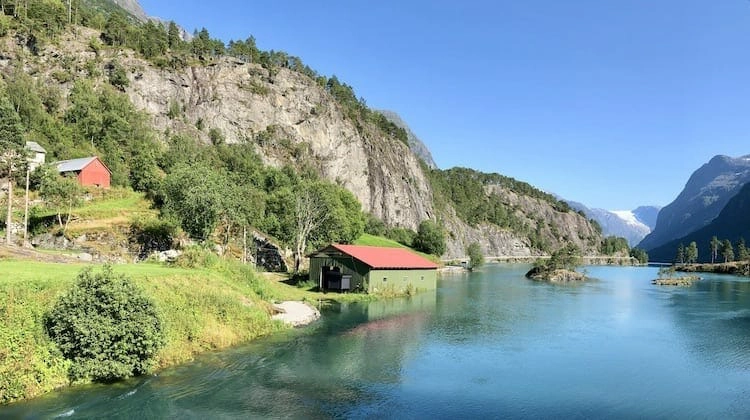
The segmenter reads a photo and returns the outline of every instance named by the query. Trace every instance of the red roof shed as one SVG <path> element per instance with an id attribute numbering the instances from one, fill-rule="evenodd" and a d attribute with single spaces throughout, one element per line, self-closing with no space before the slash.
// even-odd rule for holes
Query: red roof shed
<path id="1" fill-rule="evenodd" d="M 321 290 L 336 290 L 340 291 L 357 290 L 372 292 L 405 292 L 417 290 L 428 290 L 436 288 L 437 264 L 405 248 L 396 248 L 332 244 L 309 255 L 310 260 L 309 279 L 317 284 Z"/>
<path id="2" fill-rule="evenodd" d="M 97 156 L 90 157 L 54 162 L 54 164 L 60 174 L 74 174 L 81 186 L 95 186 L 109 189 L 110 185 L 111 172 Z"/>
<path id="3" fill-rule="evenodd" d="M 372 269 L 435 269 L 439 266 L 431 261 L 403 248 L 395 248 L 368 246 L 348 245 L 332 244 L 331 247 L 351 256 L 366 264 Z"/>

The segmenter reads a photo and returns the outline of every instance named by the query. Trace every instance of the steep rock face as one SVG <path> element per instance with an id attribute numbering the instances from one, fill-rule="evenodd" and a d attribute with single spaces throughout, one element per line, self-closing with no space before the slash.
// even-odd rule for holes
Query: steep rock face
<path id="1" fill-rule="evenodd" d="M 683 190 L 674 201 L 660 210 L 654 230 L 640 242 L 639 247 L 650 251 L 670 241 L 684 236 L 705 226 L 715 218 L 728 202 L 740 189 L 743 185 L 750 181 L 750 155 L 735 158 L 719 155 L 713 158 L 692 174 Z"/>
<path id="2" fill-rule="evenodd" d="M 366 210 L 381 218 L 388 224 L 416 229 L 420 221 L 432 216 L 431 190 L 416 158 L 403 143 L 367 130 L 358 131 L 352 122 L 346 119 L 331 96 L 308 77 L 286 69 L 272 73 L 258 65 L 223 59 L 211 66 L 191 67 L 176 72 L 157 69 L 140 60 L 131 57 L 126 61 L 129 66 L 140 69 L 133 77 L 127 92 L 134 104 L 152 115 L 155 127 L 161 131 L 184 132 L 207 141 L 209 129 L 220 130 L 227 143 L 254 142 L 267 164 L 301 164 L 303 160 L 312 162 L 324 177 L 338 183 L 355 194 Z M 182 114 L 175 118 L 174 110 L 178 106 Z M 289 150 L 300 151 L 296 155 Z M 200 131 L 196 126 L 206 127 Z"/>
<path id="3" fill-rule="evenodd" d="M 515 209 L 516 215 L 528 226 L 530 231 L 535 231 L 539 233 L 540 239 L 548 243 L 551 249 L 556 249 L 567 243 L 571 243 L 578 247 L 584 255 L 596 255 L 601 236 L 586 218 L 573 211 L 563 212 L 556 210 L 548 202 L 529 196 L 519 194 L 497 185 L 491 185 L 486 188 L 488 193 L 498 195 L 511 208 Z"/>

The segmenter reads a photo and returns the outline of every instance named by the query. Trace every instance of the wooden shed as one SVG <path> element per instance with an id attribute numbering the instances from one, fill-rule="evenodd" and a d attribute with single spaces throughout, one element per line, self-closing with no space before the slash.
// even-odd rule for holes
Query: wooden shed
<path id="1" fill-rule="evenodd" d="M 309 279 L 319 285 L 320 289 L 340 291 L 357 290 L 371 292 L 381 292 L 385 291 L 402 292 L 410 288 L 417 290 L 428 290 L 436 288 L 437 264 L 406 249 L 366 246 L 332 244 L 309 255 L 310 261 Z"/>
<path id="2" fill-rule="evenodd" d="M 60 161 L 54 163 L 59 173 L 64 175 L 71 174 L 76 177 L 80 185 L 85 186 L 93 186 L 105 188 L 110 188 L 110 182 L 111 172 L 97 156 L 89 157 Z"/>

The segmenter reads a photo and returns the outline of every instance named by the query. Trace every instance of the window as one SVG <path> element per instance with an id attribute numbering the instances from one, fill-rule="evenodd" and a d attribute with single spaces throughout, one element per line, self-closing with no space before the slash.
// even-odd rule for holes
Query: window
<path id="1" fill-rule="evenodd" d="M 387 277 L 384 277 L 383 280 L 383 282 L 386 282 L 387 281 Z"/>

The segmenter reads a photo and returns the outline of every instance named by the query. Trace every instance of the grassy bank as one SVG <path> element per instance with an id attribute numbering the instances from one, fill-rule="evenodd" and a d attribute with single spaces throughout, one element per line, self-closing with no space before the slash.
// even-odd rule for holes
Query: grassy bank
<path id="1" fill-rule="evenodd" d="M 744 276 L 750 276 L 750 262 L 744 261 L 737 261 L 739 262 L 715 263 L 705 263 L 683 264 L 677 265 L 674 267 L 676 271 L 692 273 L 690 272 L 725 274 Z"/>
<path id="2" fill-rule="evenodd" d="M 237 264 L 222 262 L 209 269 L 188 269 L 168 267 L 160 264 L 124 264 L 113 266 L 114 272 L 127 274 L 155 301 L 164 322 L 167 344 L 158 354 L 156 365 L 161 368 L 189 360 L 196 354 L 204 351 L 232 346 L 287 327 L 270 319 L 271 309 L 270 302 L 274 300 L 356 300 L 369 298 L 362 295 L 343 295 L 314 293 L 267 278 Z M 45 334 L 43 323 L 44 317 L 58 299 L 75 281 L 77 275 L 86 265 L 68 263 L 64 264 L 26 260 L 7 260 L 0 260 L 0 400 L 0 404 L 33 397 L 68 384 L 68 363 Z"/>

